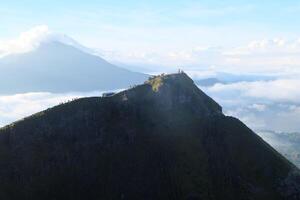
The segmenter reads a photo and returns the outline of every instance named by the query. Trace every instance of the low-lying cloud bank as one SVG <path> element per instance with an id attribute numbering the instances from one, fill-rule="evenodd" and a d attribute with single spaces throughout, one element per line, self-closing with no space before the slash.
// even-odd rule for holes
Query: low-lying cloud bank
<path id="1" fill-rule="evenodd" d="M 253 98 L 262 99 L 268 100 L 276 102 L 283 102 L 296 103 L 300 102 L 300 94 L 299 90 L 300 86 L 300 80 L 294 79 L 282 79 L 278 80 L 267 81 L 247 82 L 241 82 L 229 84 L 217 84 L 208 89 L 212 93 L 224 94 L 229 93 L 239 93 L 240 96 L 245 97 Z"/>
<path id="2" fill-rule="evenodd" d="M 226 114 L 234 116 L 239 118 L 248 125 L 255 130 L 264 129 L 289 132 L 294 131 L 298 132 L 300 129 L 300 90 L 298 89 L 300 86 L 300 80 L 296 79 L 277 79 L 279 80 L 246 82 L 240 82 L 228 84 L 222 84 L 218 83 L 210 87 L 201 87 L 204 91 L 222 105 Z"/>
<path id="3" fill-rule="evenodd" d="M 81 93 L 75 93 L 57 94 L 44 92 L 38 93 L 30 93 L 20 94 L 5 96 L 0 96 L 0 127 L 4 126 L 17 120 L 19 120 L 27 116 L 31 115 L 35 113 L 54 106 L 59 104 L 73 99 L 82 97 L 99 96 L 104 92 L 96 91 L 95 92 Z"/>

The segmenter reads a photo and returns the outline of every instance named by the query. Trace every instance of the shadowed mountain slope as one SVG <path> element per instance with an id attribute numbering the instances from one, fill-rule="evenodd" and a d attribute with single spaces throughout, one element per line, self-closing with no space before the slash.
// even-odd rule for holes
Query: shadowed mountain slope
<path id="1" fill-rule="evenodd" d="M 0 130 L 0 199 L 156 199 L 201 199 L 208 200 L 239 199 L 272 200 L 300 198 L 300 181 L 299 170 L 253 132 L 237 119 L 225 116 L 217 103 L 201 91 L 185 73 L 153 77 L 143 84 L 108 97 L 83 98 L 41 112 L 15 123 Z"/>

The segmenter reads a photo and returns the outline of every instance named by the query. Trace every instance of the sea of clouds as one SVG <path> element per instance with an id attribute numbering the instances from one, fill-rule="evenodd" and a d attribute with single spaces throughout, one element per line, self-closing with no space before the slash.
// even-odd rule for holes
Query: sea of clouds
<path id="1" fill-rule="evenodd" d="M 223 106 L 225 114 L 237 117 L 253 129 L 258 130 L 273 130 L 287 132 L 298 132 L 300 129 L 300 125 L 299 121 L 300 117 L 300 92 L 298 89 L 300 85 L 300 80 L 294 79 L 280 79 L 276 80 L 245 82 L 241 82 L 226 84 L 216 84 L 210 87 L 201 87 L 206 93 L 212 97 Z"/>
<path id="2" fill-rule="evenodd" d="M 45 92 L 33 93 L 29 93 L 9 95 L 0 95 L 0 127 L 21 119 L 35 113 L 65 102 L 78 98 L 85 97 L 97 96 L 101 96 L 103 92 L 99 91 L 92 91 L 94 92 L 78 93 L 70 93 L 58 94 Z"/>

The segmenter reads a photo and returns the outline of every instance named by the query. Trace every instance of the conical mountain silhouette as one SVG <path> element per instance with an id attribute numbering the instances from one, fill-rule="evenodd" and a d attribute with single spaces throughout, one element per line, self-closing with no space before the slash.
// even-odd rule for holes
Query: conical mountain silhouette
<path id="1" fill-rule="evenodd" d="M 0 59 L 0 94 L 10 94 L 30 92 L 67 92 L 80 91 L 107 90 L 125 88 L 144 81 L 147 79 L 148 75 L 129 71 L 111 64 L 98 56 L 95 56 L 84 52 L 74 47 L 58 42 L 53 41 L 51 42 L 44 42 L 36 49 L 27 53 L 11 55 Z"/>

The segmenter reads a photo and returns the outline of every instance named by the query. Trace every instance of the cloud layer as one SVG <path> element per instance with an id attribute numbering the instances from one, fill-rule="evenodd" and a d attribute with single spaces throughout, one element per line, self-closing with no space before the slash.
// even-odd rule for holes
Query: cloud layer
<path id="1" fill-rule="evenodd" d="M 234 73 L 257 73 L 280 74 L 285 74 L 300 73 L 300 39 L 278 39 L 270 39 L 254 41 L 250 41 L 249 44 L 232 47 L 204 46 L 196 46 L 188 48 L 176 49 L 161 51 L 140 51 L 134 52 L 102 51 L 101 54 L 109 60 L 128 63 L 135 65 L 144 65 L 142 64 L 161 66 L 171 66 L 176 67 L 181 66 L 186 70 L 197 67 L 212 67 L 217 71 L 224 71 Z"/>
<path id="2" fill-rule="evenodd" d="M 35 113 L 54 106 L 76 98 L 94 96 L 100 96 L 103 92 L 91 92 L 87 93 L 68 93 L 64 94 L 42 93 L 30 93 L 20 94 L 5 96 L 0 96 L 0 127 L 8 124 L 17 120 L 19 120 L 27 116 L 31 115 Z"/>
<path id="3" fill-rule="evenodd" d="M 296 79 L 277 79 L 279 80 L 265 81 L 242 82 L 227 84 L 217 84 L 211 87 L 203 87 L 202 89 L 222 105 L 226 114 L 229 115 L 234 116 L 240 119 L 253 129 L 258 130 L 264 129 L 289 132 L 296 131 L 296 132 L 300 130 L 300 125 L 299 121 L 300 117 L 300 92 L 298 89 L 300 85 L 300 80 Z"/>
<path id="4" fill-rule="evenodd" d="M 281 79 L 277 80 L 269 81 L 245 82 L 241 82 L 229 84 L 217 84 L 210 88 L 209 87 L 209 92 L 222 94 L 237 93 L 246 98 L 252 98 L 263 99 L 268 100 L 274 102 L 283 102 L 296 103 L 300 102 L 300 93 L 299 89 L 300 85 L 300 80 L 296 79 Z"/>

